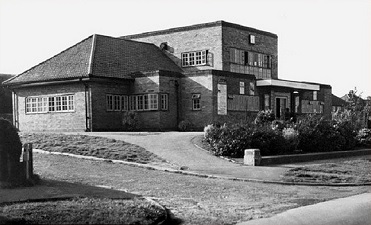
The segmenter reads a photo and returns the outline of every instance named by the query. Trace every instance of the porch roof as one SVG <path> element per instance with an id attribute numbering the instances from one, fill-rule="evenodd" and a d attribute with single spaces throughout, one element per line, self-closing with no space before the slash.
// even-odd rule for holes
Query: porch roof
<path id="1" fill-rule="evenodd" d="M 318 84 L 309 83 L 293 81 L 282 80 L 274 79 L 266 79 L 262 80 L 257 80 L 256 85 L 257 86 L 273 86 L 290 88 L 299 89 L 309 90 L 318 91 L 320 90 L 320 85 Z"/>

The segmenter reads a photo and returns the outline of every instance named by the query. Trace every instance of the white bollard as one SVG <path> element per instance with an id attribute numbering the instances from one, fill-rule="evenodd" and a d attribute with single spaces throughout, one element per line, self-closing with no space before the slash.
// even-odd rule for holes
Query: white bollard
<path id="1" fill-rule="evenodd" d="M 260 149 L 246 149 L 244 152 L 244 164 L 250 166 L 256 166 L 260 165 L 261 161 Z"/>

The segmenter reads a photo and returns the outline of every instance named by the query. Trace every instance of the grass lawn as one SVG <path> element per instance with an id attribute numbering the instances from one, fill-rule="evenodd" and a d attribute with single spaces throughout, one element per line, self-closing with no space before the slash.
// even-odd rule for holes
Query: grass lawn
<path id="1" fill-rule="evenodd" d="M 333 163 L 314 164 L 301 167 L 297 167 L 289 170 L 284 176 L 283 180 L 286 181 L 295 182 L 336 183 L 362 183 L 371 182 L 371 164 L 370 160 L 362 159 L 357 160 L 352 160 Z"/>
<path id="2" fill-rule="evenodd" d="M 94 199 L 95 198 L 75 198 L 77 199 L 59 201 L 22 203 L 3 206 L 0 210 L 2 216 L 14 223 L 23 224 L 141 224 L 145 225 L 150 224 L 155 224 L 155 222 L 159 222 L 165 218 L 166 212 L 158 206 L 147 201 L 138 199 L 128 200 Z M 0 224 L 7 222 L 0 219 Z"/>
<path id="3" fill-rule="evenodd" d="M 61 152 L 74 154 L 88 156 L 93 156 L 108 159 L 121 160 L 146 164 L 152 162 L 164 162 L 166 161 L 152 153 L 139 146 L 117 140 L 101 137 L 96 137 L 84 135 L 69 135 L 53 133 L 20 133 L 20 137 L 23 144 L 29 142 L 33 143 L 33 148 L 39 149 L 52 152 Z"/>
<path id="4" fill-rule="evenodd" d="M 352 187 L 321 187 L 267 184 L 203 178 L 159 171 L 100 161 L 84 160 L 65 156 L 40 154 L 35 153 L 34 158 L 35 173 L 39 174 L 41 178 L 73 183 L 80 183 L 84 185 L 104 185 L 136 194 L 151 197 L 170 210 L 176 218 L 172 224 L 178 224 L 181 220 L 183 225 L 204 225 L 208 224 L 217 225 L 235 224 L 239 222 L 264 217 L 268 217 L 286 210 L 331 199 L 345 197 L 371 191 L 370 186 Z"/>

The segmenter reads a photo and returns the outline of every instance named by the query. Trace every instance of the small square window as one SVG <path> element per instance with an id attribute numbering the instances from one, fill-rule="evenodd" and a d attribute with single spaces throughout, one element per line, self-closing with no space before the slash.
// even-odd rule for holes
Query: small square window
<path id="1" fill-rule="evenodd" d="M 250 44 L 255 44 L 255 35 L 250 35 Z"/>

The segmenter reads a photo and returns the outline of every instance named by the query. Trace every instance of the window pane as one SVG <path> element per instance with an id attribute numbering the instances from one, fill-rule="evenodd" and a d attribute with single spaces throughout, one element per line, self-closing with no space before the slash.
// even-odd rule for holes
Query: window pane
<path id="1" fill-rule="evenodd" d="M 49 111 L 55 111 L 55 98 L 53 97 L 49 97 L 48 101 L 49 103 Z"/>

